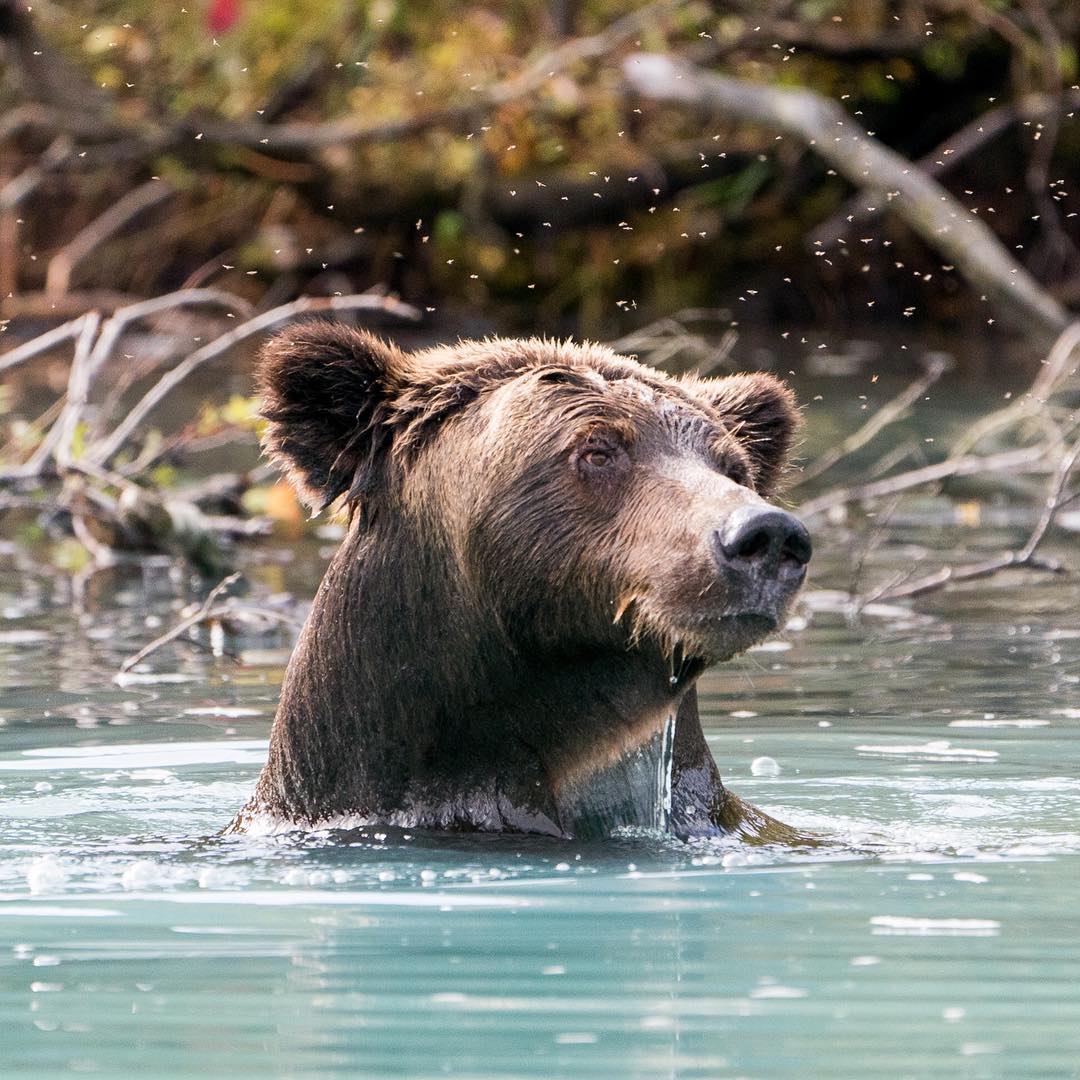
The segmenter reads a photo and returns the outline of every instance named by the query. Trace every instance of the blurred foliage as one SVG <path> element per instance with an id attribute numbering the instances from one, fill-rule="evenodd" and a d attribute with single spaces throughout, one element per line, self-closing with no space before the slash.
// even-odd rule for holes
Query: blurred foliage
<path id="1" fill-rule="evenodd" d="M 574 38 L 601 32 L 639 5 L 592 0 L 483 4 L 432 0 L 195 0 L 175 5 L 149 0 L 47 0 L 32 9 L 41 36 L 104 94 L 108 110 L 129 125 L 158 131 L 183 122 L 192 133 L 147 154 L 84 170 L 56 171 L 21 212 L 17 238 L 6 251 L 17 292 L 40 289 L 50 256 L 131 188 L 155 175 L 171 181 L 177 197 L 101 245 L 78 269 L 75 285 L 146 295 L 192 282 L 222 284 L 256 301 L 384 285 L 453 319 L 471 311 L 525 325 L 605 333 L 679 307 L 728 302 L 739 318 L 817 320 L 895 316 L 911 308 L 948 316 L 970 297 L 937 265 L 933 256 L 901 229 L 877 227 L 887 243 L 825 259 L 806 240 L 807 231 L 837 210 L 851 191 L 810 153 L 770 132 L 635 102 L 622 91 L 618 60 L 633 47 L 680 52 L 699 63 L 751 79 L 811 88 L 837 98 L 882 140 L 916 157 L 994 106 L 1067 91 L 1076 77 L 1080 7 L 1072 0 L 822 0 L 652 5 L 639 30 L 602 57 L 557 67 L 536 91 L 456 121 L 394 138 L 285 150 L 201 138 L 199 122 L 311 124 L 346 118 L 375 126 L 481 100 L 486 89 Z M 951 172 L 947 182 L 974 207 L 993 206 L 993 225 L 1039 276 L 1067 292 L 1077 281 L 1071 202 L 1080 131 L 1065 109 L 1040 173 L 1030 163 L 1040 131 L 1022 123 Z M 0 175 L 10 178 L 31 164 L 47 143 L 25 136 L 0 148 Z M 36 92 L 9 70 L 0 102 L 11 106 Z"/>

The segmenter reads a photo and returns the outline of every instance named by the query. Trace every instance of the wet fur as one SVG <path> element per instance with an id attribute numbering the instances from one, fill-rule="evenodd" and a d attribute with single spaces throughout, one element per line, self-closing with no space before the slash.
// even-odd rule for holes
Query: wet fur
<path id="1" fill-rule="evenodd" d="M 260 366 L 266 449 L 315 510 L 343 498 L 352 516 L 348 534 L 328 569 L 286 675 L 266 769 L 234 828 L 248 828 L 258 819 L 307 825 L 385 822 L 419 827 L 571 833 L 566 792 L 635 747 L 677 709 L 671 828 L 681 835 L 738 830 L 754 816 L 725 791 L 701 731 L 692 683 L 706 664 L 732 655 L 761 637 L 739 626 L 718 636 L 714 623 L 739 609 L 717 593 L 698 536 L 719 510 L 708 469 L 724 475 L 732 498 L 772 493 L 786 468 L 799 417 L 790 390 L 769 375 L 674 379 L 600 347 L 537 339 L 466 342 L 410 354 L 359 330 L 315 321 L 290 327 L 267 343 Z M 629 466 L 581 492 L 571 463 L 594 435 L 615 442 L 624 456 L 659 463 L 645 481 Z"/>

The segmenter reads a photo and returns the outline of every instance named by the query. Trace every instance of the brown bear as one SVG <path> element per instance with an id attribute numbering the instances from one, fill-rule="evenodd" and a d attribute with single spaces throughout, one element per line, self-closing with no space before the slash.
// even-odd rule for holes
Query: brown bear
<path id="1" fill-rule="evenodd" d="M 742 652 L 780 626 L 812 553 L 808 532 L 794 516 L 766 502 L 786 468 L 799 417 L 791 391 L 769 374 L 672 378 L 598 345 L 536 339 L 467 341 L 411 353 L 344 325 L 312 321 L 280 331 L 264 348 L 260 368 L 266 449 L 316 512 L 341 498 L 350 516 L 348 532 L 326 573 L 286 673 L 265 769 L 230 832 L 385 825 L 438 830 L 503 830 L 594 840 L 624 826 L 660 829 L 682 837 L 728 833 L 789 840 L 789 831 L 725 790 L 699 724 L 694 683 L 704 668 Z"/>

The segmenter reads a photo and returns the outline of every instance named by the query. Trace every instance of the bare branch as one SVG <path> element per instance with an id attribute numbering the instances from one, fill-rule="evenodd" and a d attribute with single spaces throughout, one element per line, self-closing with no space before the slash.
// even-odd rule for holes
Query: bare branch
<path id="1" fill-rule="evenodd" d="M 234 598 L 228 598 L 223 604 L 215 604 L 217 598 L 241 577 L 241 573 L 232 573 L 211 590 L 202 604 L 197 610 L 182 619 L 166 632 L 123 661 L 117 674 L 124 674 L 163 646 L 175 640 L 191 628 L 202 623 L 236 615 L 249 614 L 295 626 L 298 620 L 292 614 L 261 606 L 237 602 Z"/>
<path id="2" fill-rule="evenodd" d="M 108 239 L 143 212 L 174 196 L 176 192 L 172 185 L 162 180 L 152 180 L 128 192 L 107 210 L 84 227 L 50 260 L 46 275 L 45 292 L 48 297 L 62 296 L 68 289 L 74 269 L 100 244 Z"/>
<path id="3" fill-rule="evenodd" d="M 0 355 L 0 372 L 9 369 L 37 356 L 47 352 L 61 344 L 76 337 L 83 329 L 85 316 L 80 316 L 53 329 Z"/>
<path id="4" fill-rule="evenodd" d="M 93 448 L 92 459 L 103 466 L 120 450 L 142 422 L 179 384 L 196 370 L 248 338 L 281 325 L 301 315 L 316 312 L 364 311 L 385 313 L 409 321 L 417 321 L 421 316 L 417 309 L 392 298 L 367 294 L 331 297 L 302 297 L 290 303 L 274 308 L 247 321 L 196 351 L 167 373 L 149 390 L 111 434 Z"/>
<path id="5" fill-rule="evenodd" d="M 977 475 L 982 473 L 1040 471 L 1045 462 L 1047 450 L 1045 445 L 1041 444 L 991 455 L 973 455 L 948 460 L 868 483 L 832 490 L 800 504 L 799 513 L 805 517 L 815 516 L 837 506 L 879 498 L 951 478 Z"/>
<path id="6" fill-rule="evenodd" d="M 218 597 L 242 577 L 241 572 L 235 572 L 228 575 L 210 590 L 204 601 L 196 611 L 173 626 L 169 631 L 155 639 L 138 652 L 124 660 L 119 669 L 121 673 L 126 672 L 150 654 L 177 637 L 191 627 L 206 619 Z"/>
<path id="7" fill-rule="evenodd" d="M 912 598 L 940 590 L 951 584 L 988 578 L 1008 569 L 1032 568 L 1054 573 L 1064 573 L 1066 568 L 1057 560 L 1037 558 L 1036 553 L 1058 512 L 1070 499 L 1062 495 L 1069 477 L 1080 455 L 1080 441 L 1063 453 L 1049 482 L 1042 513 L 1025 544 L 998 557 L 961 567 L 948 566 L 930 575 L 885 589 L 875 595 L 870 600 Z"/>
<path id="8" fill-rule="evenodd" d="M 78 337 L 69 374 L 65 406 L 49 434 L 57 433 L 51 441 L 48 436 L 34 457 L 40 458 L 41 449 L 49 446 L 50 441 L 55 442 L 55 454 L 58 467 L 64 470 L 73 459 L 74 441 L 79 421 L 86 406 L 93 374 L 92 366 L 93 348 L 101 321 L 100 315 L 96 312 L 89 312 L 84 318 L 84 326 Z"/>
<path id="9" fill-rule="evenodd" d="M 904 417 L 910 408 L 941 376 L 950 366 L 949 362 L 939 359 L 929 363 L 924 374 L 913 382 L 902 392 L 875 412 L 865 424 L 836 447 L 823 453 L 805 467 L 798 482 L 802 484 L 821 475 L 842 459 L 860 449 L 875 438 L 885 428 Z"/>
<path id="10" fill-rule="evenodd" d="M 670 316 L 664 317 L 607 344 L 616 352 L 634 354 L 653 366 L 678 373 L 693 368 L 702 376 L 711 375 L 728 366 L 730 353 L 737 340 L 736 332 L 728 328 L 718 342 L 688 330 L 689 324 L 699 322 L 718 324 L 722 316 L 721 310 L 693 308 L 681 310 Z M 681 357 L 678 364 L 672 363 L 676 357 Z"/>
<path id="11" fill-rule="evenodd" d="M 837 103 L 811 91 L 777 88 L 704 71 L 658 54 L 635 54 L 624 63 L 623 72 L 633 90 L 648 98 L 718 110 L 748 122 L 761 124 L 801 139 L 858 187 L 874 192 L 933 248 L 959 268 L 971 284 L 986 294 L 1006 317 L 1029 334 L 1053 341 L 1068 323 L 1067 313 L 1006 250 L 984 221 L 967 211 L 950 193 L 903 156 L 874 139 Z"/>
<path id="12" fill-rule="evenodd" d="M 970 452 L 985 438 L 992 434 L 998 434 L 1038 415 L 1045 409 L 1050 398 L 1061 389 L 1078 370 L 1075 366 L 1070 369 L 1069 365 L 1075 363 L 1080 341 L 1080 320 L 1069 324 L 1058 337 L 1046 358 L 1038 375 L 1027 392 L 1006 406 L 983 417 L 974 424 L 953 444 L 950 454 L 954 459 Z"/>
<path id="13" fill-rule="evenodd" d="M 924 172 L 935 178 L 943 176 L 962 162 L 997 139 L 1015 124 L 1025 120 L 1041 120 L 1062 110 L 1080 106 L 1080 92 L 1074 92 L 1062 98 L 1039 96 L 1028 98 L 1018 104 L 1003 105 L 982 113 L 915 162 Z M 868 206 L 866 194 L 858 194 L 847 200 L 832 216 L 807 235 L 807 247 L 814 248 L 835 242 L 852 229 L 863 229 L 886 212 L 888 205 L 883 199 L 874 200 L 878 205 Z"/>
<path id="14" fill-rule="evenodd" d="M 55 454 L 60 470 L 71 467 L 71 445 L 79 421 L 83 418 L 91 384 L 102 364 L 108 360 L 126 328 L 134 322 L 177 307 L 203 304 L 218 305 L 233 309 L 249 318 L 253 309 L 246 300 L 220 289 L 207 288 L 183 290 L 122 307 L 101 327 L 101 316 L 94 310 L 0 357 L 0 370 L 14 362 L 18 363 L 71 337 L 76 337 L 75 355 L 70 369 L 67 391 L 57 418 L 27 461 L 6 473 L 8 479 L 20 479 L 39 475 L 50 457 Z"/>

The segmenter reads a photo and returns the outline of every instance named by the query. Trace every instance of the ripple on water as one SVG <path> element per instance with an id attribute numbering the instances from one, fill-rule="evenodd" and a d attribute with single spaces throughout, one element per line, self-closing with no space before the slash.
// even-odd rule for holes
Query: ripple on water
<path id="1" fill-rule="evenodd" d="M 245 799 L 263 760 L 279 672 L 178 653 L 118 684 L 110 679 L 146 610 L 168 619 L 171 599 L 129 589 L 124 603 L 95 614 L 95 643 L 36 587 L 32 605 L 7 604 L 35 624 L 1 638 L 0 765 L 0 1009 L 5 1061 L 34 1076 L 88 1068 L 110 1075 L 135 1075 L 152 1059 L 163 1075 L 432 1076 L 514 1077 L 1073 1076 L 1080 1054 L 1080 927 L 1073 904 L 1080 845 L 1080 683 L 1080 590 L 1065 604 L 1068 582 L 995 592 L 995 605 L 940 601 L 921 613 L 885 604 L 854 625 L 840 567 L 828 568 L 818 578 L 839 588 L 808 599 L 783 641 L 704 679 L 701 696 L 708 739 L 733 789 L 823 842 L 810 848 L 752 847 L 731 838 L 685 844 L 640 832 L 592 846 L 525 837 L 434 836 L 387 828 L 255 838 L 216 835 Z M 868 557 L 884 576 L 908 564 L 886 548 Z"/>

